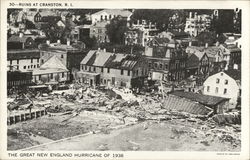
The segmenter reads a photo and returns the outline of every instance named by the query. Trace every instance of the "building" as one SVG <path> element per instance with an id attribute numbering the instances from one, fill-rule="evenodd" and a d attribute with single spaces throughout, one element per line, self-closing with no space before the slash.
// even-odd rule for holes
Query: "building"
<path id="1" fill-rule="evenodd" d="M 37 69 L 34 69 L 32 73 L 32 78 L 33 82 L 38 84 L 42 84 L 50 82 L 65 82 L 70 80 L 70 73 L 69 71 L 63 63 L 60 58 L 55 55 L 54 55 L 51 57 Z"/>
<path id="2" fill-rule="evenodd" d="M 98 22 L 91 25 L 90 28 L 89 33 L 89 37 L 93 38 L 94 37 L 95 37 L 98 43 L 103 43 L 110 42 L 109 38 L 107 34 L 106 24 L 107 26 L 108 22 L 104 21 L 101 21 L 103 22 Z"/>
<path id="3" fill-rule="evenodd" d="M 106 52 L 105 50 L 90 50 L 81 63 L 81 71 L 78 73 L 80 81 L 84 83 L 88 83 L 90 85 L 98 85 L 100 84 L 109 86 L 124 87 L 141 87 L 144 85 L 144 81 L 147 76 L 148 71 L 145 63 L 145 59 L 143 57 L 134 55 L 115 53 Z"/>
<path id="4" fill-rule="evenodd" d="M 170 107 L 170 109 L 173 109 L 199 115 L 204 115 L 208 116 L 212 114 L 213 113 L 214 114 L 223 113 L 228 110 L 228 99 L 226 98 L 204 95 L 191 92 L 177 91 L 173 91 L 168 94 L 172 97 L 167 97 L 165 103 L 165 105 Z"/>
<path id="5" fill-rule="evenodd" d="M 143 35 L 143 31 L 142 31 L 139 29 L 129 29 L 129 30 L 125 32 L 125 45 L 137 45 L 144 46 L 143 40 L 144 42 Z"/>
<path id="6" fill-rule="evenodd" d="M 32 72 L 28 72 L 14 71 L 7 71 L 7 88 L 8 90 L 13 88 L 17 88 L 27 86 L 32 84 Z"/>
<path id="7" fill-rule="evenodd" d="M 60 40 L 59 39 L 57 43 L 51 43 L 48 40 L 46 44 L 42 44 L 39 46 L 40 54 L 40 65 L 44 64 L 45 62 L 53 56 L 55 55 L 60 58 L 60 59 L 62 62 L 67 68 L 71 72 L 73 68 L 80 70 L 80 64 L 81 60 L 85 57 L 86 53 L 84 50 L 85 48 L 85 44 L 81 42 L 77 42 L 72 44 L 68 40 L 67 44 L 61 44 Z"/>
<path id="8" fill-rule="evenodd" d="M 223 60 L 227 62 L 227 68 L 241 69 L 241 48 L 238 47 L 238 45 L 232 44 L 221 44 L 220 47 L 223 52 Z"/>
<path id="9" fill-rule="evenodd" d="M 186 53 L 179 44 L 178 42 L 173 39 L 170 40 L 166 38 L 162 38 L 154 37 L 145 47 L 145 56 L 148 62 L 148 67 L 151 73 L 152 72 L 160 72 L 165 75 L 164 76 L 162 76 L 171 81 L 179 81 L 185 78 L 187 54 Z"/>
<path id="10" fill-rule="evenodd" d="M 206 31 L 210 29 L 211 23 L 211 16 L 209 15 L 204 14 L 200 15 L 197 15 L 197 12 L 194 13 L 194 16 L 192 12 L 191 13 L 190 11 L 189 16 L 186 20 L 186 23 L 184 31 L 190 34 L 190 36 L 196 37 L 198 34 L 204 31 Z"/>
<path id="11" fill-rule="evenodd" d="M 218 46 L 208 46 L 208 44 L 204 45 L 206 46 L 189 46 L 186 48 L 186 52 L 189 56 L 187 63 L 188 63 L 187 71 L 191 71 L 190 73 L 194 74 L 193 69 L 197 67 L 198 71 L 196 75 L 202 75 L 206 76 L 211 72 L 213 72 L 214 63 L 223 62 L 223 50 Z M 198 64 L 198 66 L 196 65 L 194 64 Z M 199 64 L 198 62 L 199 59 Z M 195 58 L 196 57 L 198 58 Z"/>
<path id="12" fill-rule="evenodd" d="M 31 38 L 33 37 L 25 36 L 24 33 L 19 33 L 19 35 L 12 35 L 9 39 L 8 37 L 7 44 L 7 49 L 21 49 L 34 48 L 36 45 L 33 39 Z"/>
<path id="13" fill-rule="evenodd" d="M 7 70 L 10 71 L 18 71 L 16 70 L 23 72 L 30 72 L 34 69 L 39 68 L 40 64 L 40 53 L 38 49 L 22 49 L 24 50 L 19 49 L 17 50 L 8 50 L 7 53 Z"/>
<path id="14" fill-rule="evenodd" d="M 208 95 L 226 98 L 229 98 L 229 107 L 230 109 L 235 108 L 238 103 L 239 99 L 241 96 L 241 72 L 237 70 L 226 70 L 212 75 L 207 78 L 203 85 L 204 87 L 203 95 Z"/>
<path id="15" fill-rule="evenodd" d="M 109 21 L 114 18 L 118 16 L 120 16 L 124 18 L 128 21 L 130 21 L 130 18 L 132 14 L 133 13 L 129 11 L 124 9 L 106 9 L 102 10 L 98 12 L 91 14 L 92 25 L 98 22 Z"/>
<path id="16" fill-rule="evenodd" d="M 158 29 L 156 27 L 156 23 L 152 24 L 152 22 L 144 20 L 139 20 L 135 21 L 130 27 L 130 30 L 135 31 L 138 35 L 139 36 L 134 35 L 137 37 L 138 37 L 136 42 L 134 42 L 134 44 L 138 44 L 144 46 L 148 43 L 149 40 L 153 39 L 156 34 L 158 33 Z M 130 36 L 130 34 L 127 34 L 125 37 L 125 42 L 126 44 L 126 40 L 127 36 Z"/>
<path id="17" fill-rule="evenodd" d="M 109 38 L 107 34 L 106 25 L 109 24 L 112 19 L 119 16 L 120 18 L 125 19 L 128 23 L 130 20 L 130 18 L 132 14 L 130 11 L 122 9 L 106 9 L 102 10 L 93 14 L 91 14 L 92 23 L 90 27 L 89 33 L 89 37 L 93 38 L 94 36 L 97 40 L 97 42 L 101 43 L 110 42 Z M 88 32 L 87 31 L 86 28 L 84 31 Z"/>

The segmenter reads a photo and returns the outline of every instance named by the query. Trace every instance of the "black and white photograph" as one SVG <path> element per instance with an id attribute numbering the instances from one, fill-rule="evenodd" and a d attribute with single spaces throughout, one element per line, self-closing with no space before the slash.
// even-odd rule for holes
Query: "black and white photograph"
<path id="1" fill-rule="evenodd" d="M 242 60 L 243 51 L 244 45 L 250 45 L 242 40 L 242 8 L 215 8 L 211 9 L 197 8 L 190 9 L 182 8 L 138 8 L 134 7 L 122 8 L 100 8 L 100 6 L 90 8 L 50 7 L 62 4 L 43 3 L 43 7 L 28 6 L 28 2 L 15 7 L 7 8 L 6 27 L 6 65 L 6 109 L 7 151 L 18 151 L 28 153 L 32 151 L 80 151 L 72 156 L 76 158 L 92 157 L 100 158 L 98 154 L 86 155 L 92 153 L 81 153 L 81 151 L 122 151 L 113 158 L 124 158 L 123 151 L 155 151 L 216 152 L 237 153 L 242 151 L 242 108 L 247 107 L 242 101 L 242 95 L 247 88 L 242 87 L 242 71 L 244 67 Z M 70 152 L 64 153 L 54 153 L 54 157 L 71 157 Z"/>

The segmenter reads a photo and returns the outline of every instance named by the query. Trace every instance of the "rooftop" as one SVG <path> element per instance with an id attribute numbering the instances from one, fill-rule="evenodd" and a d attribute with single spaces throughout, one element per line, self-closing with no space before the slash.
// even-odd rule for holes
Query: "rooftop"
<path id="1" fill-rule="evenodd" d="M 214 106 L 222 102 L 222 101 L 229 100 L 226 98 L 219 97 L 204 95 L 191 92 L 175 91 L 171 92 L 170 93 L 170 94 L 180 97 L 188 99 L 192 101 L 195 101 L 207 106 Z"/>
<path id="2" fill-rule="evenodd" d="M 103 10 L 102 10 L 91 15 L 99 15 L 103 13 L 106 13 L 112 15 L 119 15 L 123 17 L 128 17 L 133 13 L 127 10 L 121 9 L 105 9 Z"/>
<path id="3" fill-rule="evenodd" d="M 15 59 L 35 59 L 40 58 L 40 53 L 38 49 L 17 49 L 13 50 L 8 50 L 7 53 L 7 58 L 8 60 Z"/>

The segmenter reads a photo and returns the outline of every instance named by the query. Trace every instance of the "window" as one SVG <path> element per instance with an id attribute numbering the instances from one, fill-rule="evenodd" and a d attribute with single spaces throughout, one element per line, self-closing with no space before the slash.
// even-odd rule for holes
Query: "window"
<path id="1" fill-rule="evenodd" d="M 228 84 L 228 80 L 225 80 L 225 85 L 227 85 Z"/>
<path id="2" fill-rule="evenodd" d="M 150 63 L 148 63 L 148 67 L 151 68 L 152 66 L 152 64 Z"/>
<path id="3" fill-rule="evenodd" d="M 210 86 L 207 86 L 207 92 L 211 91 L 210 90 Z"/>
<path id="4" fill-rule="evenodd" d="M 33 63 L 33 59 L 31 59 L 31 63 Z"/>
<path id="5" fill-rule="evenodd" d="M 82 71 L 84 69 L 84 65 L 82 65 Z"/>
<path id="6" fill-rule="evenodd" d="M 96 71 L 96 67 L 93 67 L 93 71 L 95 72 Z"/>
<path id="7" fill-rule="evenodd" d="M 17 70 L 19 70 L 19 66 L 17 66 Z"/>
<path id="8" fill-rule="evenodd" d="M 163 65 L 161 64 L 160 63 L 159 68 L 162 69 Z"/>
<path id="9" fill-rule="evenodd" d="M 23 66 L 23 69 L 26 69 L 26 66 Z"/>
<path id="10" fill-rule="evenodd" d="M 39 80 L 41 80 L 41 75 L 39 75 Z"/>
<path id="11" fill-rule="evenodd" d="M 111 15 L 109 15 L 109 19 L 111 19 Z"/>
<path id="12" fill-rule="evenodd" d="M 165 68 L 167 71 L 168 67 L 168 66 L 169 65 L 165 64 Z"/>
<path id="13" fill-rule="evenodd" d="M 215 93 L 218 93 L 219 92 L 219 88 L 217 87 L 216 86 Z"/>
<path id="14" fill-rule="evenodd" d="M 36 68 L 36 65 L 34 65 L 34 68 Z"/>
<path id="15" fill-rule="evenodd" d="M 33 68 L 33 65 L 31 65 L 30 68 Z"/>
<path id="16" fill-rule="evenodd" d="M 42 65 L 44 62 L 43 58 L 41 61 Z"/>
<path id="17" fill-rule="evenodd" d="M 39 68 L 39 64 L 37 64 L 37 68 Z"/>
<path id="18" fill-rule="evenodd" d="M 101 71 L 103 74 L 103 67 L 101 67 Z"/>
<path id="19" fill-rule="evenodd" d="M 158 64 L 156 63 L 154 63 L 154 68 L 157 68 L 158 66 Z"/>
<path id="20" fill-rule="evenodd" d="M 39 57 L 37 60 L 37 63 L 39 63 Z"/>
<path id="21" fill-rule="evenodd" d="M 89 71 L 91 72 L 91 67 L 89 67 Z"/>
<path id="22" fill-rule="evenodd" d="M 64 72 L 62 72 L 62 78 L 64 78 Z"/>
<path id="23" fill-rule="evenodd" d="M 63 54 L 62 53 L 61 58 L 64 58 Z"/>
<path id="24" fill-rule="evenodd" d="M 224 92 L 224 94 L 227 94 L 227 89 L 225 87 Z"/>
<path id="25" fill-rule="evenodd" d="M 17 60 L 17 64 L 19 64 L 19 60 Z"/>
<path id="26" fill-rule="evenodd" d="M 217 85 L 218 83 L 219 85 L 220 80 L 218 77 L 216 80 Z"/>
<path id="27" fill-rule="evenodd" d="M 28 70 L 30 67 L 31 66 L 28 66 Z"/>
<path id="28" fill-rule="evenodd" d="M 110 68 L 107 68 L 107 73 L 110 73 Z"/>
<path id="29" fill-rule="evenodd" d="M 138 70 L 136 70 L 136 74 L 138 77 Z"/>
<path id="30" fill-rule="evenodd" d="M 50 79 L 53 79 L 53 73 L 50 74 Z"/>
<path id="31" fill-rule="evenodd" d="M 85 66 L 85 70 L 87 70 L 87 66 Z"/>
<path id="32" fill-rule="evenodd" d="M 10 60 L 10 65 L 12 65 L 12 60 Z"/>
<path id="33" fill-rule="evenodd" d="M 125 74 L 124 73 L 124 70 L 122 68 L 121 70 L 121 75 Z"/>
<path id="34" fill-rule="evenodd" d="M 130 76 L 130 70 L 128 70 L 127 75 Z"/>

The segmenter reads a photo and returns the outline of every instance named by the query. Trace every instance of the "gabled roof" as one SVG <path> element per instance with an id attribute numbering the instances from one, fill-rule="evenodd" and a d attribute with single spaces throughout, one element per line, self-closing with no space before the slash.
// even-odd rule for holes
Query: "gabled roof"
<path id="1" fill-rule="evenodd" d="M 188 99 L 192 101 L 198 102 L 204 105 L 209 106 L 214 106 L 226 100 L 229 100 L 226 98 L 219 97 L 204 95 L 191 92 L 175 91 L 171 92 L 170 93 L 170 94 L 184 98 Z"/>
<path id="2" fill-rule="evenodd" d="M 102 10 L 91 15 L 99 15 L 105 12 L 105 13 L 113 15 L 119 15 L 123 17 L 128 17 L 133 13 L 127 10 L 121 9 L 105 9 L 103 10 Z"/>
<path id="3" fill-rule="evenodd" d="M 222 46 L 229 50 L 231 52 L 241 52 L 241 49 L 234 44 L 227 44 L 229 45 L 225 44 L 222 44 Z"/>
<path id="4" fill-rule="evenodd" d="M 157 43 L 161 45 L 165 45 L 171 41 L 167 38 L 165 38 L 161 37 L 163 38 L 155 37 L 154 39 Z"/>
<path id="5" fill-rule="evenodd" d="M 66 66 L 65 66 L 59 58 L 55 55 L 53 56 L 47 60 L 44 64 L 40 66 L 40 69 L 51 69 L 49 68 L 54 69 L 60 69 L 67 70 Z"/>
<path id="6" fill-rule="evenodd" d="M 140 59 L 140 57 L 135 55 L 131 55 L 118 53 L 113 53 L 101 51 L 92 50 L 88 52 L 88 53 L 85 57 L 81 62 L 81 64 L 91 66 L 96 66 L 109 68 L 126 69 L 133 69 L 133 68 L 137 63 Z"/>
<path id="7" fill-rule="evenodd" d="M 61 60 L 55 55 L 53 56 L 47 60 L 44 64 L 39 67 L 41 68 L 35 69 L 33 71 L 33 75 L 35 75 L 48 74 L 53 73 L 68 72 L 68 70 Z"/>
<path id="8" fill-rule="evenodd" d="M 40 17 L 54 16 L 59 16 L 55 11 L 47 10 L 43 10 L 39 12 L 38 13 L 42 16 Z"/>

